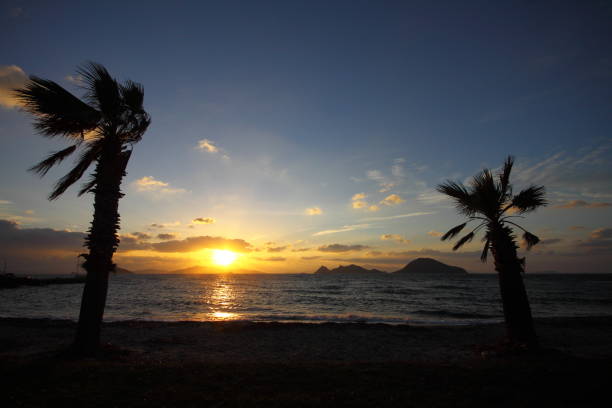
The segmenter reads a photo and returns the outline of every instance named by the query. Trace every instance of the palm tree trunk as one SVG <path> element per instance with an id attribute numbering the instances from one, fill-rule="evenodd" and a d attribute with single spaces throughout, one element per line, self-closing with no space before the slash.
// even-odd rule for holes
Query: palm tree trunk
<path id="1" fill-rule="evenodd" d="M 107 147 L 100 157 L 94 175 L 97 181 L 95 189 L 94 208 L 94 215 L 86 242 L 89 252 L 83 265 L 87 273 L 86 281 L 82 297 L 80 312 L 74 347 L 76 352 L 82 355 L 91 355 L 96 353 L 100 344 L 100 333 L 107 295 L 109 274 L 114 268 L 112 257 L 117 248 L 119 241 L 117 234 L 119 227 L 119 219 L 118 206 L 119 200 L 123 195 L 120 190 L 121 183 L 129 155 L 125 158 L 119 145 Z"/>
<path id="2" fill-rule="evenodd" d="M 522 276 L 523 266 L 517 255 L 517 247 L 509 229 L 505 227 L 499 227 L 491 230 L 491 248 L 495 263 L 495 268 L 498 273 L 500 289 L 508 338 L 511 343 L 519 345 L 525 345 L 530 348 L 537 347 L 538 343 L 534 327 L 529 303 Z"/>

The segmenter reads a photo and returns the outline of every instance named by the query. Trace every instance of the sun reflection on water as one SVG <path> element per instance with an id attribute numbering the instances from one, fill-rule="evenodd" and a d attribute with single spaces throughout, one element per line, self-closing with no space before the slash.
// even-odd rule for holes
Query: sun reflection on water
<path id="1" fill-rule="evenodd" d="M 237 307 L 236 297 L 236 293 L 231 281 L 230 282 L 231 277 L 221 274 L 213 284 L 212 291 L 210 298 L 211 310 L 209 317 L 212 320 L 235 320 L 241 317 L 240 315 L 231 311 Z"/>

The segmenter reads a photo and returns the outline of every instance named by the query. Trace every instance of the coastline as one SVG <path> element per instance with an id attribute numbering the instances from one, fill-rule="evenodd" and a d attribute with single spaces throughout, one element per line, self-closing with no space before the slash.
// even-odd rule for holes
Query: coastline
<path id="1" fill-rule="evenodd" d="M 205 362 L 314 361 L 465 361 L 478 356 L 480 348 L 498 344 L 502 341 L 505 329 L 502 323 L 467 325 L 443 325 L 364 323 L 324 323 L 225 321 L 159 321 L 130 320 L 105 322 L 102 331 L 102 341 L 123 348 L 139 358 L 169 361 L 182 360 Z M 589 317 L 563 317 L 534 319 L 542 347 L 586 358 L 612 358 L 612 316 L 593 316 Z M 16 318 L 0 318 L 0 358 L 33 356 L 64 348 L 70 344 L 77 323 L 67 320 Z"/>

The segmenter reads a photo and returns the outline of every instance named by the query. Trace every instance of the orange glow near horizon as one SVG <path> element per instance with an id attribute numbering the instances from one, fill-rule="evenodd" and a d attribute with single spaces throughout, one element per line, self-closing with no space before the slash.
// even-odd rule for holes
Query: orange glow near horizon
<path id="1" fill-rule="evenodd" d="M 221 266 L 228 266 L 234 262 L 237 259 L 238 255 L 232 251 L 226 250 L 218 250 L 216 249 L 212 251 L 212 259 L 215 264 Z"/>

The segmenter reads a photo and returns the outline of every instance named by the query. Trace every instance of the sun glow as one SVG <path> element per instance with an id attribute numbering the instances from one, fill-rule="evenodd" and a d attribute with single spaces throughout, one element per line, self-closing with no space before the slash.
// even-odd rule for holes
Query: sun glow
<path id="1" fill-rule="evenodd" d="M 237 254 L 231 251 L 227 250 L 213 250 L 212 257 L 213 262 L 218 265 L 223 266 L 227 266 L 233 263 L 237 258 Z"/>

